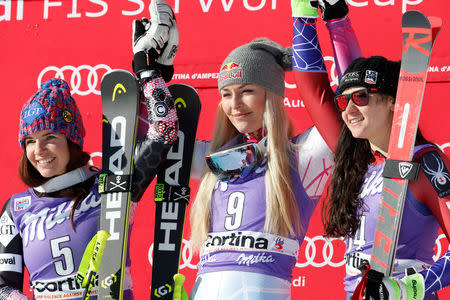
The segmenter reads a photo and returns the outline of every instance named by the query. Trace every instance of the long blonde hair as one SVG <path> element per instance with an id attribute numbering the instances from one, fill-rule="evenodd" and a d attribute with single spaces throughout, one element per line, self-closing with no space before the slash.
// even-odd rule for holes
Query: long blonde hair
<path id="1" fill-rule="evenodd" d="M 290 165 L 290 158 L 293 148 L 289 140 L 292 130 L 291 124 L 284 107 L 284 98 L 266 89 L 266 104 L 264 116 L 264 124 L 267 129 L 268 143 L 267 147 L 268 159 L 265 178 L 266 188 L 266 211 L 264 231 L 270 233 L 288 237 L 301 233 L 300 212 L 291 186 Z M 210 226 L 212 194 L 218 180 L 216 176 L 208 169 L 206 169 L 201 181 L 190 215 L 191 229 L 191 245 L 195 251 L 199 250 L 208 236 Z M 213 137 L 210 148 L 211 153 L 215 151 L 239 133 L 229 120 L 219 104 Z"/>

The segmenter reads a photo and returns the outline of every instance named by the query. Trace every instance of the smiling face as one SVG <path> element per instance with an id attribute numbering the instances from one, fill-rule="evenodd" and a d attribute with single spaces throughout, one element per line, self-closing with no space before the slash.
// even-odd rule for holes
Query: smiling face
<path id="1" fill-rule="evenodd" d="M 266 93 L 264 88 L 253 84 L 232 84 L 220 89 L 221 99 L 220 105 L 230 121 L 237 130 L 242 133 L 247 133 L 255 131 L 261 128 L 263 124 L 263 119 L 265 107 Z"/>
<path id="2" fill-rule="evenodd" d="M 370 143 L 373 150 L 378 150 L 383 152 L 387 152 L 392 122 L 394 107 L 394 99 L 390 95 L 387 99 L 383 99 L 383 96 L 379 94 L 369 94 L 369 103 L 365 106 L 358 106 L 352 101 L 349 102 L 345 110 L 341 112 L 343 120 L 355 138 L 367 139 Z M 357 90 L 364 89 L 363 87 L 352 87 L 343 91 L 343 94 L 349 94 Z"/>
<path id="3" fill-rule="evenodd" d="M 66 136 L 61 134 L 57 134 L 47 130 L 36 132 L 25 137 L 25 149 L 27 158 L 33 166 L 43 177 L 48 178 L 63 174 L 67 171 L 67 166 L 70 160 L 70 154 Z"/>

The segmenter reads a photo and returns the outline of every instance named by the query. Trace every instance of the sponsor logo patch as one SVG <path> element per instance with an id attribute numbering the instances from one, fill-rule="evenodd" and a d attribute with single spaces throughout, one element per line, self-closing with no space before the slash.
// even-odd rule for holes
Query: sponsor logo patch
<path id="1" fill-rule="evenodd" d="M 375 71 L 371 70 L 366 70 L 364 82 L 370 84 L 376 84 L 377 80 L 377 75 L 379 74 Z"/>
<path id="2" fill-rule="evenodd" d="M 223 80 L 240 78 L 242 77 L 242 72 L 241 68 L 238 64 L 233 62 L 228 62 L 230 63 L 225 64 L 220 71 L 219 78 L 220 83 Z"/>
<path id="3" fill-rule="evenodd" d="M 47 280 L 36 280 L 30 283 L 30 287 L 33 291 L 35 299 L 80 299 L 84 289 L 82 287 L 76 280 L 76 275 L 72 275 L 65 277 L 60 277 Z M 95 275 L 93 287 L 90 295 L 98 295 L 98 283 L 99 285 L 98 275 Z"/>
<path id="4" fill-rule="evenodd" d="M 3 253 L 1 254 L 0 255 L 0 270 L 1 272 L 5 271 L 12 272 L 16 272 L 21 273 L 22 271 L 22 257 L 19 255 L 12 254 L 8 253 Z"/>
<path id="5" fill-rule="evenodd" d="M 14 223 L 6 211 L 5 211 L 1 217 L 0 218 L 0 243 L 5 247 L 7 247 L 11 241 L 18 233 L 18 231 Z"/>
<path id="6" fill-rule="evenodd" d="M 249 231 L 231 231 L 229 232 L 220 232 L 210 233 L 202 249 L 201 254 L 202 256 L 206 254 L 218 251 L 261 251 L 261 250 L 293 256 L 297 257 L 299 246 L 298 241 L 269 234 Z"/>
<path id="7" fill-rule="evenodd" d="M 40 117 L 44 114 L 45 114 L 45 110 L 42 106 L 39 101 L 35 100 L 34 100 L 26 109 L 23 114 L 23 118 L 24 122 L 28 125 L 32 124 L 34 120 Z"/>
<path id="8" fill-rule="evenodd" d="M 232 62 L 228 62 L 230 63 L 225 64 L 220 71 L 222 72 L 223 71 L 231 71 L 231 70 L 236 68 L 240 68 L 240 66 L 236 63 Z"/>
<path id="9" fill-rule="evenodd" d="M 399 172 L 402 178 L 405 178 L 410 172 L 412 170 L 413 164 L 412 164 L 408 162 L 403 162 L 399 163 Z"/>
<path id="10" fill-rule="evenodd" d="M 16 198 L 14 201 L 14 211 L 21 211 L 27 209 L 31 204 L 31 196 L 25 196 L 27 197 Z"/>
<path id="11" fill-rule="evenodd" d="M 443 198 L 450 195 L 450 175 L 446 166 L 444 162 L 440 156 L 437 151 L 432 151 L 425 153 L 422 157 L 422 169 L 427 177 L 440 198 Z"/>
<path id="12" fill-rule="evenodd" d="M 354 71 L 356 72 L 351 72 L 344 75 L 342 79 L 342 83 L 343 81 L 344 83 L 357 81 L 359 80 L 359 76 L 360 72 L 358 71 Z"/>
<path id="13" fill-rule="evenodd" d="M 62 113 L 63 118 L 66 123 L 72 123 L 73 119 L 73 117 L 70 111 L 66 110 L 65 109 Z"/>

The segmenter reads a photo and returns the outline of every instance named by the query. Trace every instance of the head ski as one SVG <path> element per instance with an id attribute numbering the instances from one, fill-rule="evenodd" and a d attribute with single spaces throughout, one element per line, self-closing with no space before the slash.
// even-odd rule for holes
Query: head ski
<path id="1" fill-rule="evenodd" d="M 201 108 L 201 104 L 197 93 L 194 88 L 183 84 L 173 84 L 168 87 L 175 101 L 179 123 L 178 139 L 174 144 L 168 154 L 167 158 L 157 176 L 157 183 L 155 189 L 155 205 L 156 203 L 152 274 L 151 293 L 151 299 L 172 299 L 174 282 L 173 277 L 178 272 L 180 255 L 183 237 L 183 231 L 186 208 L 189 202 L 190 191 L 189 184 L 192 158 L 193 154 L 198 120 Z"/>
<path id="2" fill-rule="evenodd" d="M 125 266 L 127 254 L 128 228 L 128 217 L 131 194 L 131 178 L 133 171 L 133 161 L 137 123 L 137 119 L 139 100 L 139 87 L 138 82 L 132 73 L 124 70 L 113 70 L 104 75 L 101 84 L 101 90 L 103 113 L 103 137 L 102 160 L 102 173 L 99 179 L 99 189 L 101 193 L 101 209 L 100 230 L 105 230 L 111 235 L 107 241 L 103 256 L 98 279 L 99 299 L 123 299 Z"/>

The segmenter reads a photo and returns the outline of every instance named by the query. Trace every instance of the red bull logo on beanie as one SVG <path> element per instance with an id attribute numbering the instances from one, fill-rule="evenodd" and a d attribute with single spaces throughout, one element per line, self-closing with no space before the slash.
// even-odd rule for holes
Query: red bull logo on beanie
<path id="1" fill-rule="evenodd" d="M 242 77 L 242 73 L 241 68 L 239 64 L 233 62 L 229 62 L 222 67 L 220 71 L 219 78 L 219 82 L 221 82 L 228 79 L 233 79 L 240 78 Z"/>
<path id="2" fill-rule="evenodd" d="M 232 62 L 228 62 L 230 63 L 225 64 L 220 71 L 222 72 L 223 71 L 231 71 L 231 70 L 236 68 L 240 68 L 240 66 L 236 63 Z"/>

